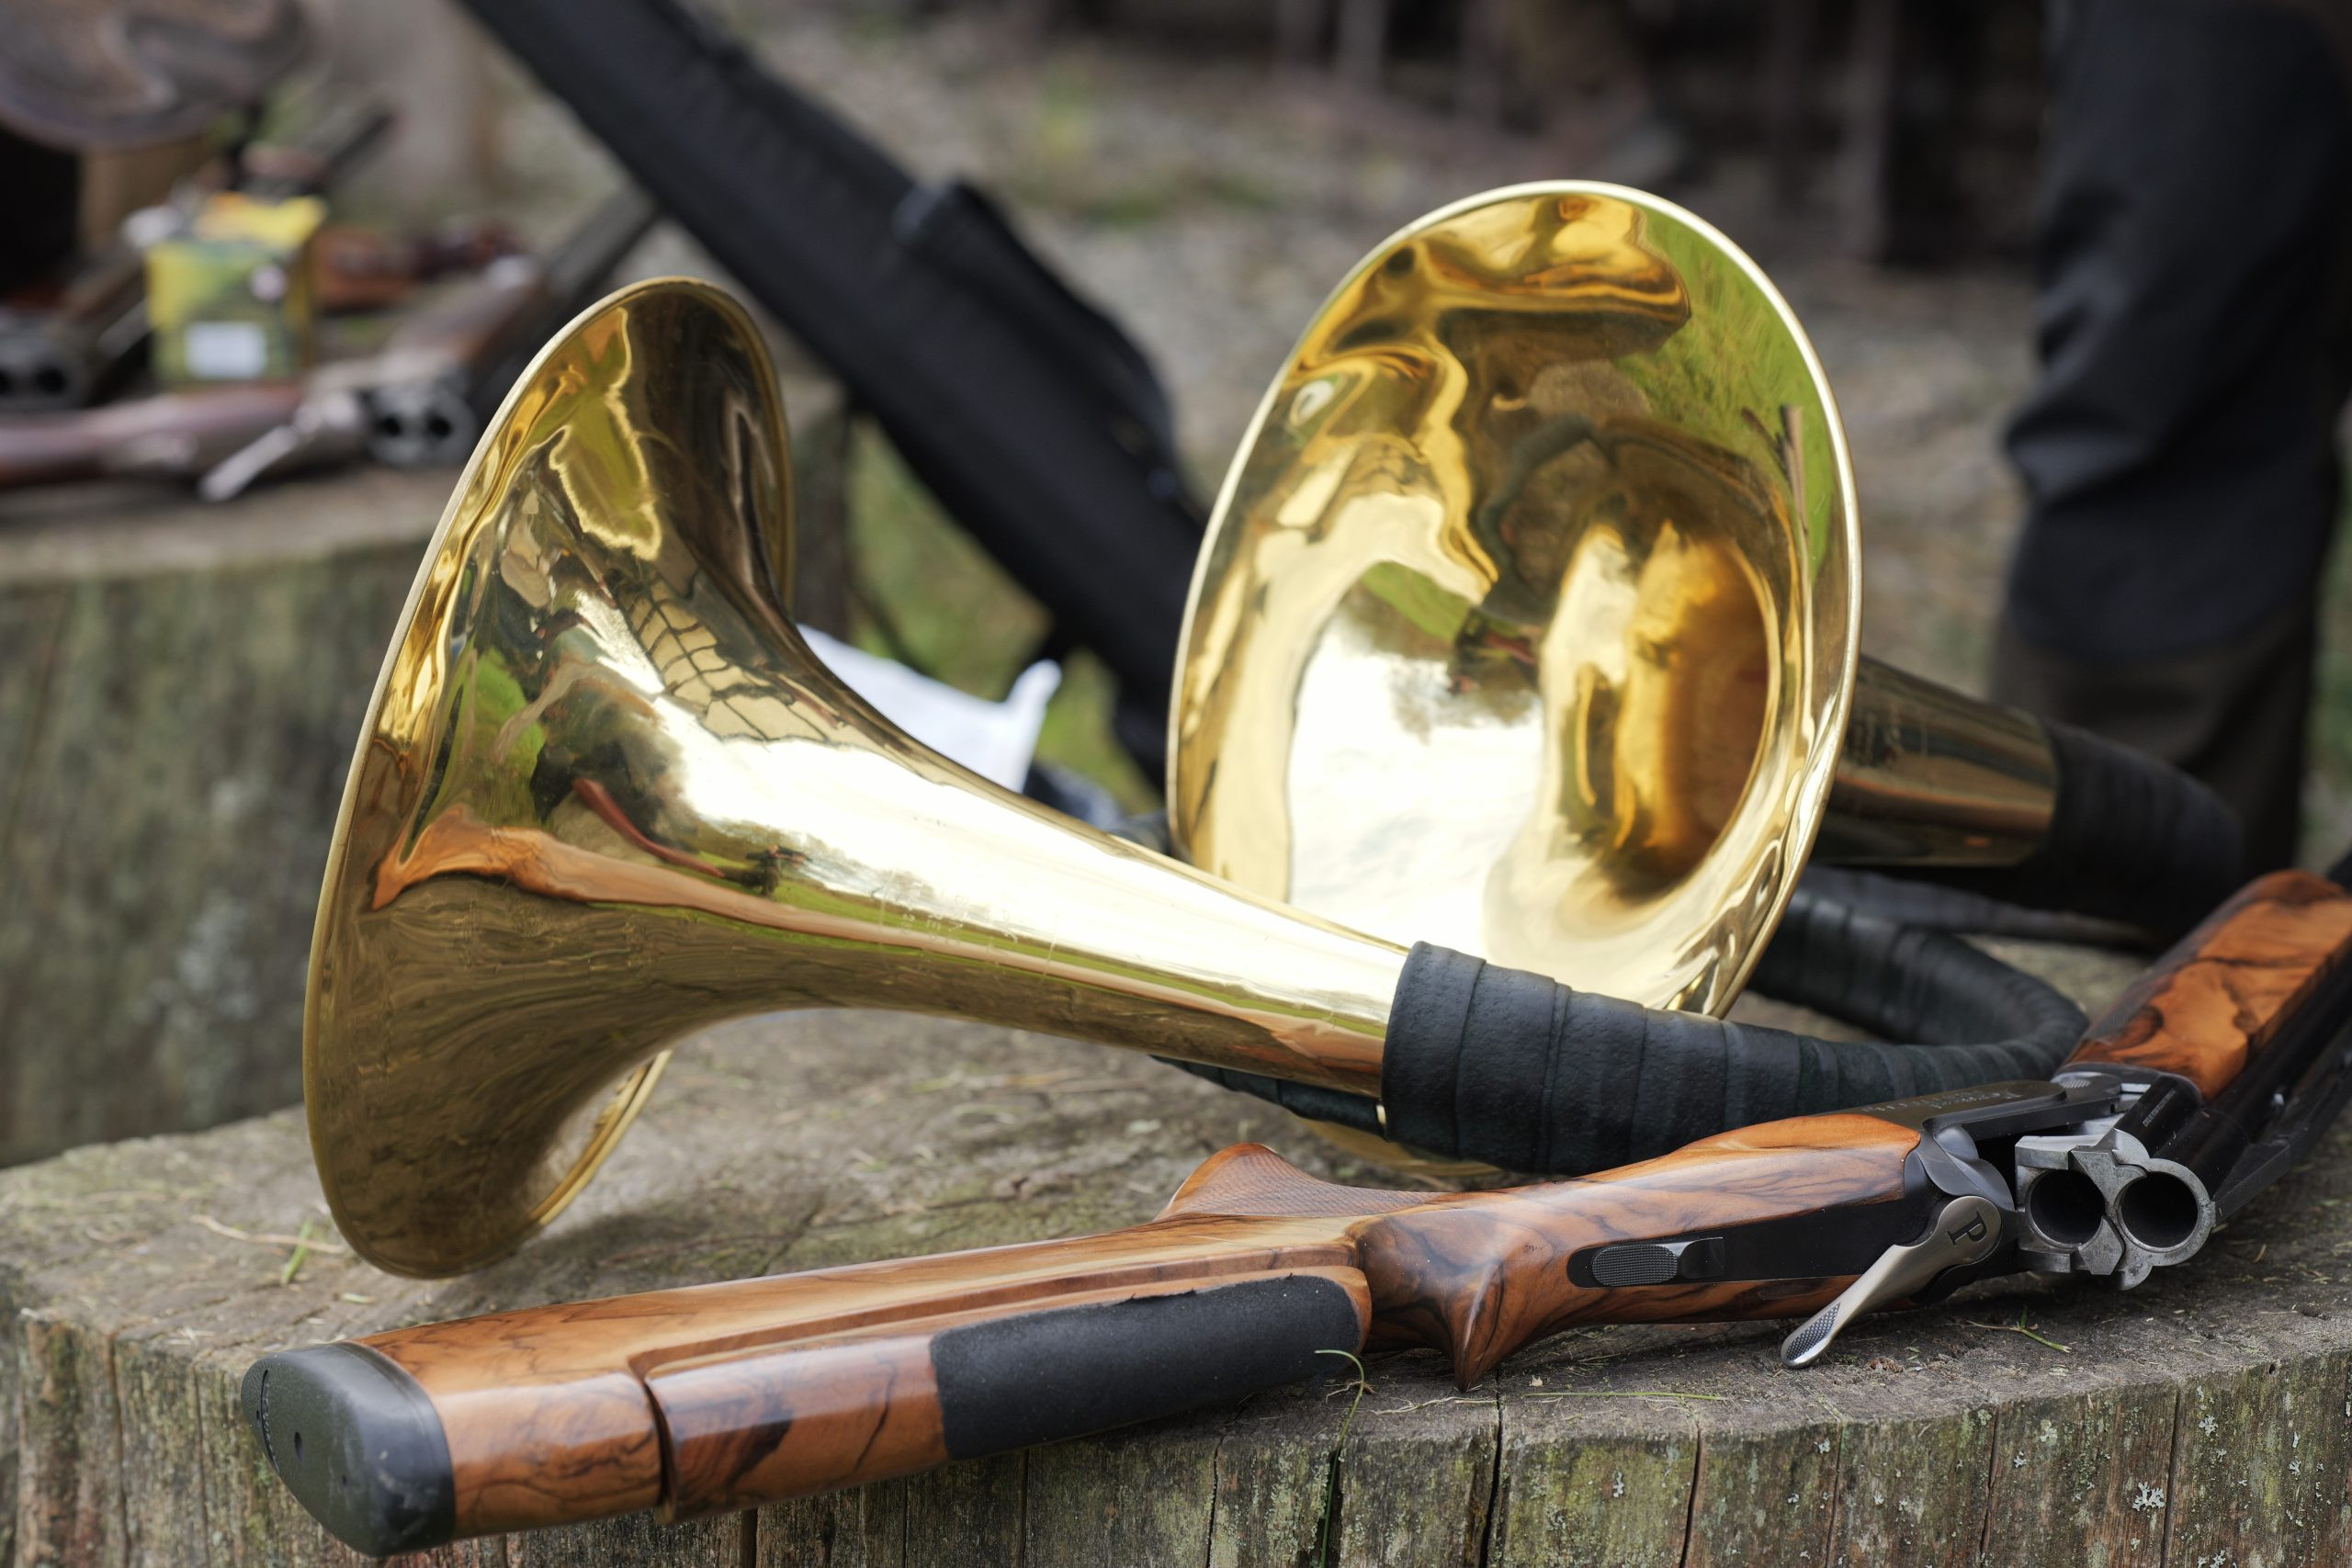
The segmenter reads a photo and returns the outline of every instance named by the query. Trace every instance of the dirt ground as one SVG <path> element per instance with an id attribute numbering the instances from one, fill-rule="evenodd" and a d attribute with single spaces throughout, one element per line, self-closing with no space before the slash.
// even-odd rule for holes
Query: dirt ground
<path id="1" fill-rule="evenodd" d="M 1425 210 L 1480 189 L 1532 177 L 1610 175 L 1575 166 L 1538 138 L 1476 132 L 1410 107 L 1365 102 L 1322 80 L 1283 75 L 1257 59 L 1170 53 L 1103 39 L 1016 39 L 964 9 L 919 22 L 865 3 L 733 7 L 729 16 L 775 66 L 923 174 L 968 175 L 1001 195 L 1032 239 L 1148 348 L 1173 392 L 1182 439 L 1206 492 L 1213 491 L 1269 378 L 1324 295 L 1365 250 Z M 1815 339 L 1847 418 L 1863 504 L 1866 650 L 1966 690 L 1982 688 L 1990 626 L 2020 498 L 1998 446 L 2003 421 L 2030 381 L 2031 292 L 2022 266 L 1985 264 L 1930 274 L 1873 270 L 1836 255 L 1829 212 L 1778 209 L 1754 161 L 1733 153 L 1668 191 L 1755 253 L 1792 299 Z M 862 498 L 871 584 L 904 625 L 951 624 L 930 649 L 957 680 L 983 690 L 1009 681 L 1035 615 L 975 555 L 968 571 L 982 586 L 933 604 L 934 588 L 896 570 L 937 576 L 936 522 L 885 455 L 868 457 Z M 552 204 L 609 177 L 560 109 L 515 79 L 501 140 L 505 188 Z M 2326 659 L 2308 839 L 2318 856 L 2352 833 L 2352 659 Z M 1057 743 L 1079 764 L 1116 776 L 1108 749 L 1067 738 Z M 1100 703 L 1100 679 L 1080 671 L 1070 703 Z M 2332 615 L 2335 648 L 2352 650 L 2352 613 Z"/>

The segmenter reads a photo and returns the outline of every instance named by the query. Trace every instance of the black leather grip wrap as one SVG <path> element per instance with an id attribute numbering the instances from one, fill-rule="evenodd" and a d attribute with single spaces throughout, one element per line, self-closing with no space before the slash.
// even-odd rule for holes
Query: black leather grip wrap
<path id="1" fill-rule="evenodd" d="M 2027 1038 L 1948 1044 L 1832 1042 L 1781 1030 L 1642 1007 L 1427 944 L 1415 946 L 1399 980 L 1384 1058 L 1383 1090 L 1389 1136 L 1416 1148 L 1532 1172 L 1577 1173 L 1657 1156 L 1724 1129 L 2007 1079 L 2046 1077 L 2074 1042 Z"/>
<path id="2" fill-rule="evenodd" d="M 2245 872 L 2240 827 L 2233 811 L 2207 786 L 2160 760 L 2068 726 L 2045 724 L 2057 765 L 2058 782 L 2050 829 L 2033 855 L 2013 866 L 1981 870 L 1905 872 L 1921 878 L 2026 906 L 2122 921 L 2168 942 L 2186 933 L 2242 885 Z"/>
<path id="3" fill-rule="evenodd" d="M 1761 1120 L 1813 1113 L 1999 1079 L 2046 1077 L 2076 1043 L 2086 1024 L 2081 1010 L 2047 984 L 1948 935 L 1901 925 L 1798 891 L 1758 967 L 1752 988 L 1905 1043 L 1832 1042 L 1783 1031 L 1638 1007 L 1426 944 L 1416 948 L 1398 984 L 1384 1057 L 1385 1129 L 1373 1100 L 1230 1070 L 1185 1066 L 1196 1074 L 1308 1117 L 1386 1135 L 1430 1153 L 1537 1174 L 1577 1174 L 1668 1151 L 1695 1138 Z"/>
<path id="4" fill-rule="evenodd" d="M 1356 1352 L 1364 1331 L 1348 1291 L 1329 1277 L 1302 1275 L 1261 1279 L 1126 1301 L 1020 1313 L 945 1329 L 933 1340 L 933 1358 L 945 1447 L 951 1458 L 967 1459 L 1085 1435 L 1347 1371 L 1345 1359 L 1323 1351 Z"/>

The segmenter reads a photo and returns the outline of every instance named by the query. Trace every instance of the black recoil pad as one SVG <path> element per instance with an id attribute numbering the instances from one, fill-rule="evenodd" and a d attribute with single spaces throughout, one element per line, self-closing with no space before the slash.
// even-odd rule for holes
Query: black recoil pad
<path id="1" fill-rule="evenodd" d="M 2064 724 L 2045 723 L 2059 773 L 2050 828 L 2034 853 L 2018 864 L 1996 869 L 1905 872 L 1909 874 L 2026 906 L 2121 921 L 2168 942 L 2184 934 L 2243 885 L 2246 871 L 2241 828 L 2231 808 L 2206 785 L 2156 758 Z"/>
<path id="2" fill-rule="evenodd" d="M 423 1550 L 451 1540 L 455 1531 L 455 1478 L 443 1428 L 427 1395 L 405 1371 L 376 1351 L 346 1342 L 266 1355 L 246 1371 L 240 1393 L 243 1410 L 272 1467 L 301 1504 L 336 1538 L 363 1553 L 379 1557 Z"/>

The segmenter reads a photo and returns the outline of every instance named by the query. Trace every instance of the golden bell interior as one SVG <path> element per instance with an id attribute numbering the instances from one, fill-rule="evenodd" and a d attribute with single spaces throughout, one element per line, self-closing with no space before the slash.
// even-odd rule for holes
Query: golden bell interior
<path id="1" fill-rule="evenodd" d="M 1429 216 L 1377 248 L 1326 302 L 1268 395 L 1222 491 L 1193 586 L 1172 722 L 1170 816 L 1181 851 L 1196 865 L 1261 892 L 1397 940 L 1430 940 L 1645 1003 L 1720 1010 L 1736 995 L 1804 860 L 1835 762 L 1855 657 L 1855 509 L 1850 468 L 1825 378 L 1786 304 L 1746 256 L 1690 214 L 1649 196 L 1603 186 L 1557 184 L 1495 191 Z"/>

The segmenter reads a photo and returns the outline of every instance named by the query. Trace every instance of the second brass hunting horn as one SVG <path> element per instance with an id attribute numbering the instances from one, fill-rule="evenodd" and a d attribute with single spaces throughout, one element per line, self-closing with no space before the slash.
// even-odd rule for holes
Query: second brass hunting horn
<path id="1" fill-rule="evenodd" d="M 1169 798 L 1172 839 L 1191 863 L 1258 892 L 1396 940 L 1436 940 L 1651 1004 L 1720 1010 L 1737 993 L 1807 859 L 1938 877 L 2005 898 L 2178 935 L 2238 883 L 2236 825 L 2211 794 L 2153 760 L 1858 657 L 1860 515 L 1845 436 L 1823 369 L 1784 299 L 1725 237 L 1679 208 L 1622 187 L 1550 185 L 1489 192 L 1430 216 L 1370 254 L 1323 306 L 1267 394 L 1227 478 L 1198 562 L 1172 713 Z"/>
<path id="2" fill-rule="evenodd" d="M 1838 449 L 1825 390 L 1783 305 L 1743 257 L 1677 209 L 1610 188 L 1560 186 L 1478 197 L 1414 226 L 1360 268 L 1307 338 L 1334 357 L 1323 393 L 1278 389 L 1222 508 L 1217 549 L 1247 540 L 1229 515 L 1292 447 L 1369 437 L 1281 490 L 1267 517 L 1311 544 L 1340 520 L 1380 519 L 1400 541 L 1435 530 L 1448 602 L 1363 552 L 1328 601 L 1403 606 L 1357 629 L 1375 665 L 1454 639 L 1498 727 L 1534 708 L 1558 739 L 1570 715 L 1617 714 L 1611 747 L 1544 755 L 1532 793 L 1501 774 L 1457 781 L 1468 818 L 1507 789 L 1532 853 L 1487 877 L 1528 909 L 1548 882 L 1564 911 L 1535 974 L 1362 934 L 1087 828 L 969 774 L 893 728 L 811 656 L 789 619 L 789 455 L 766 352 L 741 309 L 709 286 L 673 279 L 627 288 L 575 321 L 521 378 L 459 481 L 401 617 L 355 760 L 322 891 L 305 1024 L 306 1100 L 320 1176 L 342 1233 L 370 1261 L 409 1274 L 453 1273 L 508 1251 L 580 1190 L 650 1094 L 670 1042 L 711 1021 L 784 1007 L 851 1005 L 945 1013 L 1095 1040 L 1299 1085 L 1416 1145 L 1522 1170 L 1581 1170 L 1668 1148 L 1720 1127 L 2050 1070 L 2080 1021 L 2033 983 L 1953 942 L 1942 958 L 1986 1044 L 1841 1044 L 1639 1005 L 1724 1006 L 1756 960 L 1836 780 L 1851 643 L 1850 512 L 1840 459 L 1827 502 L 1771 454 Z M 1619 520 L 1553 561 L 1570 591 L 1542 600 L 1543 557 L 1498 555 L 1491 540 L 1532 539 L 1539 498 Z M 1586 929 L 1611 909 L 1650 917 L 1660 958 L 1645 980 L 1627 941 Z M 1204 592 L 1187 676 L 1235 601 Z M 1612 649 L 1613 696 L 1577 671 L 1575 647 Z M 1396 686 L 1367 709 L 1408 729 L 1418 687 Z M 1547 632 L 1574 612 L 1619 629 L 1614 640 Z M 1350 807 L 1290 789 L 1291 818 Z M 1366 499 L 1336 519 L 1316 510 L 1349 485 Z M 1679 604 L 1723 638 L 1678 634 Z M 1596 389 L 1588 413 L 1554 412 L 1577 387 Z M 1817 646 L 1815 601 L 1845 597 Z M 1486 938 L 1451 919 L 1442 936 L 1472 948 Z"/>

